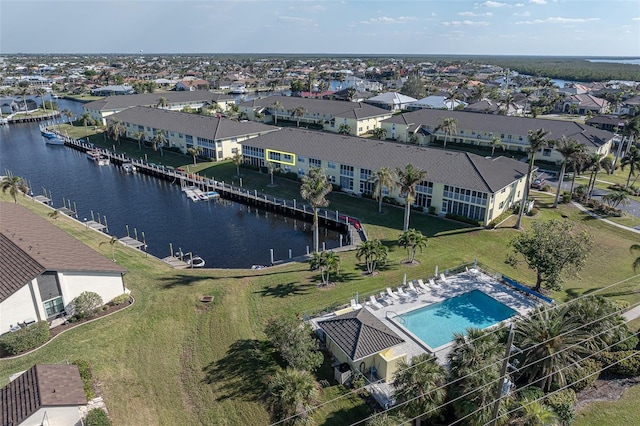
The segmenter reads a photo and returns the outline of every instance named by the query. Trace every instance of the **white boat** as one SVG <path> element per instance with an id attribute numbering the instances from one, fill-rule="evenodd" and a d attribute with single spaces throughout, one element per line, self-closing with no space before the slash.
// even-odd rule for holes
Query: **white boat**
<path id="1" fill-rule="evenodd" d="M 133 164 L 129 162 L 126 162 L 121 165 L 121 166 L 123 170 L 127 173 L 136 173 L 137 171 L 137 169 Z"/>
<path id="2" fill-rule="evenodd" d="M 93 149 L 95 150 L 88 151 L 87 153 L 87 157 L 89 160 L 94 162 L 100 166 L 105 166 L 110 164 L 110 160 L 107 156 L 102 154 L 99 150 Z"/>
<path id="3" fill-rule="evenodd" d="M 49 145 L 64 145 L 64 141 L 63 140 L 56 137 L 52 138 L 45 138 L 45 143 Z"/>
<path id="4" fill-rule="evenodd" d="M 174 256 L 188 264 L 192 268 L 200 268 L 204 267 L 205 263 L 204 259 L 199 256 L 193 254 L 189 252 L 188 253 L 176 252 Z"/>
<path id="5" fill-rule="evenodd" d="M 230 94 L 246 94 L 249 92 L 248 91 L 245 86 L 245 85 L 232 84 L 230 87 L 229 95 Z"/>
<path id="6" fill-rule="evenodd" d="M 220 194 L 216 191 L 207 191 L 209 192 L 204 192 L 201 194 L 201 198 L 204 200 L 216 199 L 220 197 Z"/>

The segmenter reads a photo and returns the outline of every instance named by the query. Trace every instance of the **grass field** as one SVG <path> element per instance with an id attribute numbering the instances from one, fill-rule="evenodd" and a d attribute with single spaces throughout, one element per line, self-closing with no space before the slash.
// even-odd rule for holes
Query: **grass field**
<path id="1" fill-rule="evenodd" d="M 361 296 L 400 282 L 405 272 L 409 279 L 432 275 L 437 264 L 441 271 L 475 259 L 524 283 L 534 283 L 534 274 L 523 266 L 512 268 L 504 263 L 508 242 L 515 234 L 513 216 L 496 230 L 484 230 L 423 214 L 412 213 L 411 226 L 421 230 L 429 239 L 427 248 L 416 256 L 420 265 L 406 266 L 400 263 L 407 255 L 396 243 L 402 224 L 402 208 L 385 206 L 382 214 L 377 212 L 377 202 L 362 198 L 332 192 L 329 207 L 359 217 L 365 224 L 369 237 L 382 240 L 390 249 L 389 261 L 378 276 L 362 276 L 363 268 L 352 252 L 341 253 L 342 265 L 337 285 L 329 289 L 318 288 L 319 274 L 309 270 L 306 263 L 293 263 L 262 270 L 173 270 L 161 262 L 140 252 L 118 246 L 115 253 L 118 263 L 128 270 L 125 280 L 137 301 L 133 306 L 112 316 L 67 332 L 40 350 L 19 359 L 0 361 L 0 384 L 7 383 L 9 375 L 38 363 L 57 362 L 82 358 L 90 362 L 115 425 L 199 425 L 269 424 L 269 417 L 262 400 L 267 376 L 277 368 L 264 341 L 263 327 L 268 318 L 285 313 L 310 314 L 347 303 L 358 291 Z M 594 292 L 631 303 L 640 302 L 640 278 L 632 276 L 630 245 L 640 240 L 637 235 L 593 219 L 573 206 L 563 205 L 558 209 L 547 208 L 554 198 L 543 193 L 535 195 L 541 209 L 537 218 L 524 218 L 524 227 L 534 220 L 568 217 L 593 235 L 595 243 L 587 265 L 579 276 L 568 279 L 564 290 L 552 295 L 559 302 L 582 294 Z M 325 406 L 314 415 L 318 425 L 349 424 L 366 416 L 368 409 L 360 398 L 350 396 Z M 276 178 L 276 188 L 267 188 L 268 175 L 242 169 L 243 185 L 269 191 L 276 196 L 300 199 L 298 183 Z M 110 245 L 98 243 L 109 239 L 63 216 L 54 224 L 110 258 Z M 202 173 L 227 181 L 237 180 L 235 166 L 229 163 L 215 165 L 204 163 L 199 165 Z M 47 219 L 48 208 L 22 197 L 18 200 Z M 345 390 L 335 385 L 324 390 L 323 400 L 330 400 Z M 191 157 L 177 155 L 169 157 L 165 151 L 164 161 L 176 161 L 176 166 L 188 164 Z M 640 404 L 627 404 L 621 414 L 640 416 Z M 201 295 L 216 296 L 212 304 L 198 302 Z M 330 371 L 324 366 L 318 378 L 328 378 Z M 604 292 L 598 292 L 602 287 L 625 281 Z M 138 146 L 123 144 L 123 150 L 128 151 Z"/>

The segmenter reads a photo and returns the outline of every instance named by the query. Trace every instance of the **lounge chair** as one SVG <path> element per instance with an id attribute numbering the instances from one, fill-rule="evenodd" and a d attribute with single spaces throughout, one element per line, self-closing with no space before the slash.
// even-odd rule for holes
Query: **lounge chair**
<path id="1" fill-rule="evenodd" d="M 387 287 L 386 291 L 389 296 L 390 297 L 394 300 L 400 300 L 399 296 L 392 291 L 390 287 Z"/>
<path id="2" fill-rule="evenodd" d="M 380 299 L 379 299 L 383 304 L 387 306 L 392 305 L 394 304 L 394 300 L 389 294 L 385 292 L 381 292 L 380 295 Z"/>
<path id="3" fill-rule="evenodd" d="M 351 307 L 353 310 L 357 310 L 362 308 L 362 305 L 358 304 L 355 299 L 351 299 L 350 301 Z"/>
<path id="4" fill-rule="evenodd" d="M 374 295 L 371 295 L 370 298 L 370 305 L 375 309 L 382 309 L 383 307 L 383 305 L 379 303 L 376 299 Z"/>
<path id="5" fill-rule="evenodd" d="M 429 285 L 432 287 L 436 286 L 435 280 L 432 278 L 430 278 L 429 281 Z"/>
<path id="6" fill-rule="evenodd" d="M 440 280 L 444 282 L 448 281 L 447 280 L 444 274 L 445 273 L 441 273 L 440 276 Z"/>
<path id="7" fill-rule="evenodd" d="M 422 291 L 422 290 L 415 287 L 413 281 L 408 282 L 409 290 L 417 295 L 423 292 Z"/>
<path id="8" fill-rule="evenodd" d="M 423 281 L 422 279 L 418 279 L 418 286 L 425 291 L 429 291 L 430 289 Z"/>
<path id="9" fill-rule="evenodd" d="M 402 299 L 406 299 L 410 297 L 410 295 L 403 290 L 402 286 L 398 286 L 397 289 L 396 294 L 402 298 Z"/>

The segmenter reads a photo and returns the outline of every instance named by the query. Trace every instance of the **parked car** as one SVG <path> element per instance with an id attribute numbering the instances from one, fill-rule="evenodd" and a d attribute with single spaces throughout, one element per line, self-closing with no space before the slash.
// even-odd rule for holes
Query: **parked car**
<path id="1" fill-rule="evenodd" d="M 545 186 L 546 182 L 547 181 L 543 178 L 535 178 L 532 182 L 530 186 L 534 189 L 541 189 Z"/>

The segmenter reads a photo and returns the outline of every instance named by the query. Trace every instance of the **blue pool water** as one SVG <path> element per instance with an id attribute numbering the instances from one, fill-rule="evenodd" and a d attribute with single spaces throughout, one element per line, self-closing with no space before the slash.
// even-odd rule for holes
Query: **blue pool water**
<path id="1" fill-rule="evenodd" d="M 455 332 L 464 333 L 470 327 L 483 329 L 516 315 L 516 311 L 492 298 L 479 290 L 474 290 L 455 297 L 400 315 L 396 318 L 398 322 L 430 347 L 436 348 L 452 341 Z"/>

